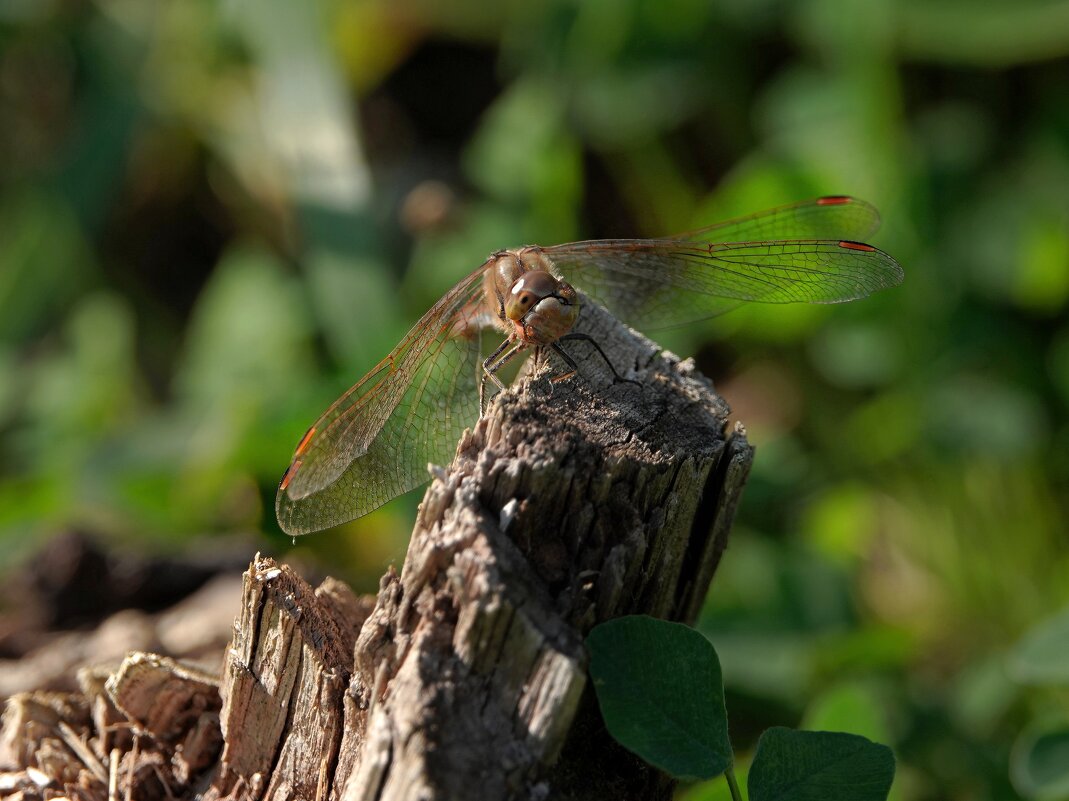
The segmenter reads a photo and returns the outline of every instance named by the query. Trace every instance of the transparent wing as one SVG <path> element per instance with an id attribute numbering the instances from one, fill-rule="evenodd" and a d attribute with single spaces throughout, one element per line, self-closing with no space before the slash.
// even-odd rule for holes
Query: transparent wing
<path id="1" fill-rule="evenodd" d="M 795 203 L 725 221 L 673 237 L 673 239 L 706 242 L 751 242 L 775 240 L 834 239 L 862 241 L 868 238 L 880 227 L 879 212 L 870 203 L 848 196 L 826 196 Z"/>
<path id="2" fill-rule="evenodd" d="M 853 240 L 867 237 L 878 225 L 878 214 L 869 204 L 842 195 L 808 201 L 725 222 L 671 239 L 590 241 L 543 249 L 565 278 L 637 327 L 657 328 L 704 318 L 744 301 L 830 303 L 854 299 L 901 282 L 902 270 L 888 254 Z M 281 527 L 290 534 L 303 534 L 359 517 L 426 480 L 427 461 L 447 462 L 463 429 L 478 418 L 479 331 L 494 321 L 483 300 L 484 264 L 443 297 L 411 330 L 393 352 L 328 409 L 302 439 L 279 488 L 275 507 Z"/>
<path id="3" fill-rule="evenodd" d="M 291 535 L 299 535 L 357 518 L 427 480 L 427 462 L 445 463 L 451 458 L 462 431 L 478 418 L 478 369 L 480 357 L 480 329 L 489 322 L 482 308 L 483 266 L 459 283 L 425 314 L 391 353 L 329 408 L 302 439 L 276 495 L 276 512 L 281 528 Z"/>
<path id="4" fill-rule="evenodd" d="M 840 224 L 842 236 L 870 229 L 878 219 L 874 208 L 853 199 L 835 198 L 821 206 L 821 199 L 789 206 L 687 234 L 691 239 L 586 241 L 543 249 L 565 279 L 633 326 L 649 330 L 668 327 L 711 317 L 744 302 L 788 302 L 833 303 L 849 301 L 902 282 L 902 270 L 892 257 L 876 248 L 845 238 L 718 241 L 721 235 L 778 234 L 793 230 L 791 220 L 803 220 L 805 232 L 833 233 Z"/>

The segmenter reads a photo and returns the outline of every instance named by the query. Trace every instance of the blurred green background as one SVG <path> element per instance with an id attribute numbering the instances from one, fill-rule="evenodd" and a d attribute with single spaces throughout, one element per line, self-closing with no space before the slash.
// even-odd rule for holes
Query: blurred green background
<path id="1" fill-rule="evenodd" d="M 873 241 L 904 264 L 904 286 L 844 307 L 753 307 L 659 338 L 712 376 L 759 448 L 752 480 L 701 625 L 722 654 L 734 740 L 745 756 L 761 729 L 774 723 L 856 731 L 894 746 L 899 760 L 895 799 L 1069 798 L 1069 618 L 1055 616 L 1069 600 L 1069 316 L 1069 3 L 978 0 L 549 0 L 545 2 L 0 0 L 0 547 L 9 566 L 55 532 L 84 529 L 123 549 L 206 549 L 230 535 L 262 532 L 264 549 L 293 559 L 273 517 L 274 488 L 302 432 L 335 397 L 379 359 L 441 294 L 497 248 L 591 237 L 660 235 L 819 194 L 850 193 L 874 202 L 886 222 Z M 296 549 L 368 591 L 386 566 L 402 559 L 419 492 L 356 523 L 299 541 Z M 723 782 L 683 789 L 687 799 L 723 798 Z"/>

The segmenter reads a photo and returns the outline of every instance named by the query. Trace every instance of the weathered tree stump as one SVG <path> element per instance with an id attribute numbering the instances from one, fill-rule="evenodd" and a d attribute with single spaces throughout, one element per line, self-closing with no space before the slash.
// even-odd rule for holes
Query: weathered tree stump
<path id="1" fill-rule="evenodd" d="M 722 552 L 753 453 L 741 430 L 724 439 L 726 406 L 693 370 L 591 307 L 584 311 L 585 330 L 597 339 L 617 369 L 638 381 L 612 383 L 610 371 L 586 343 L 570 343 L 584 377 L 554 383 L 552 364 L 516 392 L 503 395 L 462 441 L 450 470 L 439 470 L 424 499 L 402 571 L 384 576 L 377 601 L 359 630 L 353 659 L 345 646 L 353 618 L 321 613 L 311 592 L 269 561 L 254 565 L 246 581 L 246 608 L 223 679 L 224 765 L 250 789 L 258 783 L 267 798 L 397 799 L 660 798 L 670 794 L 670 782 L 610 741 L 587 683 L 583 638 L 595 623 L 624 614 L 643 613 L 676 620 L 694 620 Z M 238 785 L 216 781 L 221 791 Z"/>
<path id="2" fill-rule="evenodd" d="M 217 764 L 197 778 L 179 770 L 189 794 L 206 799 L 334 799 L 344 801 L 419 799 L 659 799 L 671 796 L 671 781 L 615 744 L 605 731 L 587 678 L 584 637 L 600 620 L 639 613 L 693 622 L 720 558 L 753 455 L 741 428 L 725 437 L 726 406 L 692 369 L 590 305 L 582 312 L 581 329 L 596 338 L 618 371 L 638 383 L 613 382 L 610 370 L 586 342 L 568 343 L 581 377 L 554 382 L 559 365 L 543 364 L 513 392 L 502 394 L 462 441 L 450 469 L 437 468 L 419 513 L 403 569 L 385 574 L 376 599 L 358 599 L 343 584 L 329 581 L 314 591 L 288 567 L 258 557 L 244 576 L 243 606 L 220 678 L 222 751 Z M 170 743 L 204 744 L 204 715 L 213 710 L 202 700 L 168 736 Z M 89 727 L 87 705 L 75 705 L 82 732 Z M 173 744 L 165 757 L 173 764 L 183 748 Z M 38 768 L 24 748 L 21 767 Z M 123 708 L 111 701 L 108 714 L 121 716 Z M 100 781 L 85 772 L 84 785 Z"/>

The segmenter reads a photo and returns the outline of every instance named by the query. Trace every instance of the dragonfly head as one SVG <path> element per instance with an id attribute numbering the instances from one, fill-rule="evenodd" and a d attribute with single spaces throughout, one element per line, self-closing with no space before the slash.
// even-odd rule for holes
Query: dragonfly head
<path id="1" fill-rule="evenodd" d="M 546 270 L 529 270 L 514 281 L 508 292 L 505 303 L 505 317 L 514 323 L 525 341 L 535 344 L 548 344 L 571 330 L 577 318 L 579 307 L 575 291 L 570 285 Z"/>

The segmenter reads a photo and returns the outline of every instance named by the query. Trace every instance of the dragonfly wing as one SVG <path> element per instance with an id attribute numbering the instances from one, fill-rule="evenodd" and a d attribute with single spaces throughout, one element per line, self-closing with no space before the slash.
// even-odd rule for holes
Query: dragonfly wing
<path id="1" fill-rule="evenodd" d="M 792 240 L 842 240 L 865 241 L 880 227 L 879 212 L 870 203 L 848 196 L 826 196 L 807 200 L 736 218 L 673 237 L 680 240 L 723 243 Z"/>
<path id="2" fill-rule="evenodd" d="M 461 282 L 423 316 L 392 353 L 348 391 L 316 422 L 299 444 L 292 463 L 281 481 L 276 499 L 276 512 L 281 529 L 292 535 L 304 534 L 357 518 L 426 481 L 428 461 L 443 463 L 450 460 L 461 432 L 478 418 L 478 369 L 480 358 L 480 330 L 487 320 L 482 311 L 482 267 Z"/>
<path id="3" fill-rule="evenodd" d="M 803 240 L 721 243 L 674 240 L 613 240 L 573 243 L 544 249 L 565 279 L 594 298 L 627 323 L 646 330 L 669 327 L 711 317 L 744 302 L 788 302 L 833 303 L 849 301 L 902 282 L 902 270 L 892 257 L 874 247 L 848 240 Z"/>

